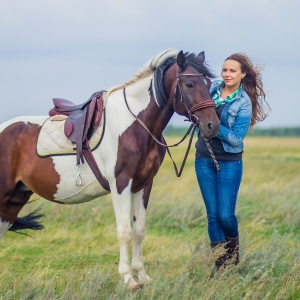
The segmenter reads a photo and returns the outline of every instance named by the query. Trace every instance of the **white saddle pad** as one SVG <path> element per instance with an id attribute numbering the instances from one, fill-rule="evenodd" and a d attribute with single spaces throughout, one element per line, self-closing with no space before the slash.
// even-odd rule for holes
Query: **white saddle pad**
<path id="1" fill-rule="evenodd" d="M 64 133 L 64 126 L 67 116 L 61 115 L 57 115 L 47 119 L 42 126 L 37 142 L 37 154 L 41 157 L 47 157 L 55 155 L 69 155 L 76 154 L 76 150 L 73 149 L 77 146 L 67 138 Z M 105 119 L 105 115 L 103 111 L 101 123 L 94 133 L 89 142 L 90 147 L 91 151 L 98 147 L 101 141 L 103 134 Z"/>

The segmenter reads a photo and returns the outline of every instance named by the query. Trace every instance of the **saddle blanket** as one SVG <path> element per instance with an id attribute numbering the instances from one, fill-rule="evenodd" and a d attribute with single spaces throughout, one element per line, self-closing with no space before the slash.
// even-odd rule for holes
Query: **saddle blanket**
<path id="1" fill-rule="evenodd" d="M 47 157 L 55 155 L 71 155 L 76 154 L 76 145 L 69 140 L 65 135 L 64 130 L 64 126 L 67 116 L 63 115 L 56 115 L 49 118 L 43 124 L 38 138 L 36 147 L 37 153 L 40 157 Z M 101 142 L 104 133 L 105 115 L 103 110 L 101 123 L 98 127 L 94 132 L 90 140 L 89 141 L 90 149 L 93 150 L 97 148 Z"/>

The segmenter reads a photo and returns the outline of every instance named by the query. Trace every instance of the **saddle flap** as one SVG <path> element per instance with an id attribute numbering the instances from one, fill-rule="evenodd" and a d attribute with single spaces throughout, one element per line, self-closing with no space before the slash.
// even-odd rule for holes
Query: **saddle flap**
<path id="1" fill-rule="evenodd" d="M 95 130 L 97 129 L 101 122 L 103 110 L 103 99 L 101 94 L 101 97 L 96 99 L 93 100 L 95 100 L 93 104 L 92 110 L 93 111 L 89 112 L 89 117 L 91 117 L 91 119 L 89 119 L 89 123 L 87 134 L 88 141 L 91 138 Z"/>
<path id="2" fill-rule="evenodd" d="M 100 125 L 102 116 L 103 108 L 103 99 L 102 97 L 99 99 L 97 99 L 96 108 L 96 110 L 93 123 L 93 127 L 96 128 Z"/>
<path id="3" fill-rule="evenodd" d="M 84 140 L 83 133 L 84 135 L 86 116 L 87 111 L 86 107 L 83 111 L 81 110 L 77 110 L 72 112 L 69 116 L 65 123 L 64 130 L 64 131 L 66 135 L 72 142 L 77 143 L 80 141 L 81 144 Z"/>
<path id="4" fill-rule="evenodd" d="M 87 119 L 85 124 L 85 128 L 84 137 L 85 138 L 87 133 L 91 126 L 92 121 L 95 111 L 96 102 L 96 98 L 93 98 L 93 99 L 88 107 L 87 115 Z"/>
<path id="5" fill-rule="evenodd" d="M 66 120 L 65 123 L 64 128 L 64 132 L 67 137 L 70 138 L 71 134 L 73 133 L 74 127 L 73 123 L 68 120 Z"/>

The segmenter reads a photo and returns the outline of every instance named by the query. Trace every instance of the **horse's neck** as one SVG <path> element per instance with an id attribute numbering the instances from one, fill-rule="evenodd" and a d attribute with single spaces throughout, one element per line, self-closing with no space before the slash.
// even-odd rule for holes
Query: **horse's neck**
<path id="1" fill-rule="evenodd" d="M 167 105 L 163 106 L 164 107 L 159 107 L 156 102 L 152 99 L 150 104 L 147 109 L 147 112 L 145 110 L 145 116 L 147 114 L 147 121 L 145 121 L 149 124 L 149 128 L 153 134 L 154 135 L 158 137 L 159 136 L 160 136 L 168 124 L 174 112 L 172 108 Z"/>
<path id="2" fill-rule="evenodd" d="M 170 120 L 174 112 L 172 106 L 168 103 L 163 106 L 159 106 L 155 98 L 154 86 L 153 81 L 153 75 L 148 77 L 140 80 L 131 85 L 126 88 L 126 93 L 128 96 L 128 103 L 133 113 L 140 118 L 150 131 L 156 136 L 160 136 Z"/>
<path id="3" fill-rule="evenodd" d="M 147 108 L 150 102 L 150 98 L 149 89 L 151 82 L 153 76 L 148 76 L 133 83 L 127 86 L 125 86 L 126 94 L 126 100 L 130 109 L 136 116 Z"/>

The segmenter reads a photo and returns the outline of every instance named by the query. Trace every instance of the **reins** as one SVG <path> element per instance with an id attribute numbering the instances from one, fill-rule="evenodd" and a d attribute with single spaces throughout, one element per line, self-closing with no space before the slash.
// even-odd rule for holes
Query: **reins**
<path id="1" fill-rule="evenodd" d="M 217 169 L 218 172 L 219 170 L 220 172 L 221 168 L 217 160 L 211 147 L 209 143 L 207 138 L 204 138 L 204 140 L 208 149 L 208 150 L 215 165 Z"/>
<path id="2" fill-rule="evenodd" d="M 167 145 L 163 135 L 161 135 L 164 143 L 158 140 L 150 131 L 143 121 L 134 114 L 131 110 L 128 104 L 126 95 L 125 84 L 123 87 L 123 93 L 125 102 L 127 107 L 129 111 L 135 118 L 139 123 L 149 134 L 157 144 L 166 147 L 167 152 L 173 163 L 175 171 L 177 177 L 180 177 L 182 173 L 191 145 L 192 141 L 196 128 L 199 123 L 199 118 L 194 113 L 195 111 L 203 109 L 209 107 L 215 107 L 215 102 L 210 99 L 204 101 L 200 103 L 194 104 L 191 108 L 182 89 L 180 85 L 180 78 L 183 76 L 197 76 L 195 77 L 206 76 L 201 73 L 194 73 L 180 74 L 178 66 L 177 65 L 176 76 L 176 84 L 174 89 L 173 98 L 174 102 L 173 103 L 174 112 L 176 112 L 176 106 L 175 108 L 176 100 L 176 93 L 178 88 L 180 95 L 180 101 L 184 106 L 187 112 L 189 117 L 189 121 L 192 123 L 185 134 L 183 138 L 178 142 L 172 145 Z M 173 159 L 169 148 L 177 146 L 183 142 L 190 133 L 191 131 L 191 134 L 187 149 L 182 163 L 179 172 L 175 162 Z M 204 140 L 208 149 L 212 159 L 218 171 L 221 169 L 210 145 L 206 137 Z"/>
<path id="3" fill-rule="evenodd" d="M 189 119 L 192 123 L 183 137 L 180 141 L 172 145 L 167 145 L 163 135 L 161 136 L 164 142 L 164 144 L 160 141 L 151 133 L 149 129 L 142 120 L 135 115 L 129 107 L 126 95 L 126 90 L 124 85 L 123 88 L 123 94 L 126 105 L 129 111 L 135 118 L 142 127 L 146 130 L 156 143 L 166 148 L 166 150 L 173 164 L 176 176 L 180 177 L 183 171 L 190 149 L 193 137 L 198 124 L 199 120 L 197 116 L 192 113 L 203 108 L 215 106 L 214 102 L 211 100 L 207 100 L 199 104 L 194 105 L 190 108 L 185 98 L 184 94 L 181 89 L 179 83 L 179 76 L 200 76 L 203 74 L 182 74 L 177 76 L 177 81 L 176 86 L 174 92 L 174 109 L 175 107 L 175 96 L 177 87 L 178 85 L 181 97 L 181 102 L 184 103 L 186 109 L 189 115 Z M 169 148 L 177 146 L 183 142 L 190 133 L 191 131 L 191 134 L 186 152 L 181 165 L 179 171 L 169 149 Z M 220 167 L 216 159 L 212 149 L 209 144 L 207 139 L 205 137 L 204 139 L 212 158 L 219 172 Z M 193 117 L 196 119 L 193 121 Z"/>
<path id="4" fill-rule="evenodd" d="M 127 107 L 129 111 L 135 118 L 144 129 L 146 130 L 156 143 L 162 146 L 166 147 L 167 152 L 173 163 L 175 171 L 177 177 L 180 177 L 182 173 L 185 163 L 189 153 L 193 137 L 197 124 L 192 123 L 183 137 L 180 141 L 172 145 L 167 145 L 163 135 L 162 136 L 164 143 L 163 143 L 156 138 L 150 131 L 143 121 L 134 114 L 131 110 L 128 104 L 126 95 L 125 86 L 123 86 L 123 93 L 125 102 Z M 192 131 L 187 149 L 182 163 L 179 172 L 177 166 L 173 158 L 169 149 L 169 148 L 178 146 L 178 145 L 182 143 L 190 133 Z"/>

